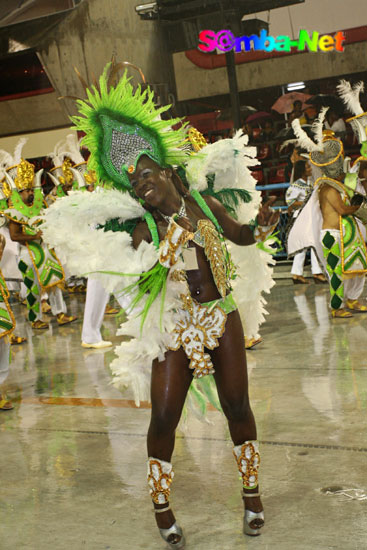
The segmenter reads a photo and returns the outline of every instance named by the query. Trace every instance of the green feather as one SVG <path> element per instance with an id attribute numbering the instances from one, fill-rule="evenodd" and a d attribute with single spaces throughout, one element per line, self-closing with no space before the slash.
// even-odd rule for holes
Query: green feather
<path id="1" fill-rule="evenodd" d="M 87 89 L 87 100 L 77 100 L 79 115 L 71 117 L 76 129 L 82 131 L 86 134 L 82 142 L 91 152 L 88 164 L 89 168 L 95 170 L 99 181 L 111 182 L 115 187 L 125 190 L 131 189 L 125 167 L 119 171 L 115 170 L 114 176 L 106 167 L 104 145 L 105 131 L 102 122 L 107 119 L 113 122 L 127 124 L 139 129 L 155 143 L 156 147 L 157 158 L 150 157 L 164 167 L 171 165 L 182 165 L 187 158 L 188 151 L 183 149 L 186 138 L 186 124 L 181 125 L 178 129 L 171 128 L 182 121 L 178 118 L 163 121 L 159 116 L 169 109 L 169 105 L 157 108 L 154 103 L 154 92 L 149 89 L 142 92 L 140 85 L 134 91 L 126 72 L 114 87 L 108 87 L 108 72 L 111 64 L 107 64 L 99 80 L 99 91 L 94 85 Z M 148 155 L 147 151 L 141 152 Z"/>
<path id="2" fill-rule="evenodd" d="M 133 232 L 137 224 L 141 221 L 140 218 L 131 219 L 124 221 L 126 222 L 121 222 L 119 218 L 112 218 L 114 219 L 107 220 L 105 224 L 98 226 L 98 229 L 103 229 L 105 233 L 106 231 L 118 232 L 125 231 L 131 235 Z"/>
<path id="3" fill-rule="evenodd" d="M 207 176 L 208 186 L 202 193 L 202 195 L 207 195 L 211 196 L 215 198 L 225 207 L 227 211 L 231 216 L 236 218 L 236 209 L 240 204 L 242 202 L 246 203 L 251 202 L 252 198 L 250 192 L 244 189 L 234 188 L 225 188 L 218 191 L 214 189 L 214 184 L 215 176 L 213 175 Z"/>

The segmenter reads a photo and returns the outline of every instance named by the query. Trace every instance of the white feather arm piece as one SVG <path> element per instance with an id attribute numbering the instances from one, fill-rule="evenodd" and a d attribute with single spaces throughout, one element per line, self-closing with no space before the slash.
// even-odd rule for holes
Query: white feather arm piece
<path id="1" fill-rule="evenodd" d="M 329 107 L 326 106 L 321 108 L 319 115 L 312 125 L 311 130 L 314 132 L 316 141 L 318 145 L 321 145 L 323 140 L 323 127 L 326 114 L 329 108 Z"/>
<path id="2" fill-rule="evenodd" d="M 126 232 L 118 232 L 95 230 L 96 226 L 114 218 L 119 218 L 122 222 L 132 218 L 141 217 L 145 212 L 141 205 L 128 195 L 115 190 L 104 190 L 98 193 L 85 193 L 77 191 L 72 193 L 68 196 L 59 199 L 44 211 L 42 230 L 44 239 L 49 246 L 55 249 L 57 254 L 61 261 L 68 269 L 72 275 L 81 276 L 88 273 L 92 276 L 99 279 L 108 292 L 117 292 L 134 281 L 134 277 L 123 277 L 111 274 L 97 274 L 98 270 L 125 273 L 140 273 L 152 267 L 158 261 L 158 254 L 152 244 L 142 243 L 138 250 L 133 249 L 130 235 Z"/>
<path id="3" fill-rule="evenodd" d="M 321 146 L 313 142 L 312 140 L 302 128 L 299 119 L 294 119 L 291 124 L 294 132 L 297 138 L 299 146 L 305 149 L 309 152 L 322 150 Z"/>
<path id="4" fill-rule="evenodd" d="M 358 82 L 352 89 L 351 83 L 343 79 L 342 79 L 337 86 L 338 93 L 346 105 L 349 110 L 356 116 L 361 114 L 364 112 L 361 106 L 359 98 L 360 93 L 364 91 L 364 85 L 362 81 Z"/>
<path id="5" fill-rule="evenodd" d="M 275 282 L 272 277 L 275 260 L 271 254 L 265 251 L 260 249 L 255 245 L 243 247 L 230 243 L 229 248 L 232 254 L 237 267 L 237 278 L 233 281 L 234 295 L 242 320 L 245 334 L 247 338 L 258 338 L 260 325 L 265 321 L 265 316 L 267 312 L 265 308 L 266 300 L 263 294 L 269 293 Z"/>

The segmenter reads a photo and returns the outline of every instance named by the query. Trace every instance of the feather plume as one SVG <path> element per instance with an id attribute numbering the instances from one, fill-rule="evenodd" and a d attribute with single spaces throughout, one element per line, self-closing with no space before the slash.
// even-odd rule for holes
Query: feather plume
<path id="1" fill-rule="evenodd" d="M 14 165 L 13 158 L 11 154 L 4 150 L 0 150 L 0 178 L 1 180 L 4 176 L 4 171 L 9 167 L 13 165 Z"/>
<path id="2" fill-rule="evenodd" d="M 298 141 L 298 144 L 309 152 L 314 151 L 321 150 L 321 147 L 312 141 L 312 140 L 302 128 L 299 119 L 292 120 L 292 127 Z"/>
<path id="3" fill-rule="evenodd" d="M 363 110 L 360 104 L 359 98 L 359 94 L 363 91 L 364 85 L 362 81 L 358 82 L 352 89 L 351 83 L 343 79 L 342 79 L 337 86 L 338 93 L 346 105 L 349 110 L 355 115 L 359 115 L 363 113 Z"/>
<path id="4" fill-rule="evenodd" d="M 319 145 L 321 145 L 323 140 L 323 126 L 326 114 L 329 108 L 327 107 L 322 107 L 319 114 L 318 118 L 313 122 L 311 129 L 314 132 L 316 141 Z"/>
<path id="5" fill-rule="evenodd" d="M 296 139 L 289 139 L 285 141 L 280 145 L 279 152 L 282 152 L 288 145 L 292 144 L 296 144 L 298 140 Z"/>
<path id="6" fill-rule="evenodd" d="M 15 164 L 19 164 L 21 160 L 22 156 L 22 151 L 23 147 L 27 141 L 27 138 L 20 138 L 16 145 L 15 150 L 14 148 L 13 163 Z"/>
<path id="7" fill-rule="evenodd" d="M 64 153 L 76 164 L 78 164 L 84 162 L 84 159 L 80 151 L 80 144 L 77 138 L 76 134 L 68 134 L 66 138 L 65 149 Z"/>
<path id="8" fill-rule="evenodd" d="M 64 152 L 65 144 L 65 140 L 61 140 L 56 143 L 56 144 L 52 152 L 51 151 L 48 155 L 52 160 L 55 167 L 62 165 L 64 158 L 65 154 Z"/>

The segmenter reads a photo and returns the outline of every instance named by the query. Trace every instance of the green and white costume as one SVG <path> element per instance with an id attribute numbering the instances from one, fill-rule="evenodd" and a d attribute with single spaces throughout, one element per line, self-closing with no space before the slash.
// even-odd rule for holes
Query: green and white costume
<path id="1" fill-rule="evenodd" d="M 14 316 L 8 301 L 9 293 L 3 274 L 0 269 L 0 339 L 4 338 L 12 333 L 15 328 L 16 324 Z"/>
<path id="2" fill-rule="evenodd" d="M 33 240 L 21 246 L 18 266 L 23 278 L 27 291 L 26 299 L 28 311 L 28 319 L 32 322 L 42 318 L 41 303 L 41 296 L 44 291 L 48 293 L 53 315 L 66 312 L 66 307 L 60 287 L 64 280 L 64 272 L 61 264 L 53 251 L 43 241 Z M 9 208 L 3 212 L 6 218 L 22 226 L 22 231 L 28 235 L 34 235 L 40 230 L 39 223 L 43 208 L 43 197 L 41 189 L 36 189 L 34 202 L 31 208 L 24 204 L 17 191 L 13 191 L 9 204 Z M 14 197 L 18 199 L 13 202 Z"/>
<path id="3" fill-rule="evenodd" d="M 0 270 L 0 386 L 3 384 L 7 377 L 9 372 L 10 354 L 10 342 L 9 337 L 13 331 L 16 325 L 12 310 L 11 309 L 8 302 L 9 293 L 2 273 Z M 1 392 L 0 394 L 0 402 L 1 400 Z"/>
<path id="4" fill-rule="evenodd" d="M 339 229 L 323 228 L 323 220 L 319 200 L 319 193 L 322 187 L 327 185 L 335 189 L 339 192 L 344 203 L 350 206 L 350 200 L 354 195 L 357 184 L 357 174 L 344 173 L 345 166 L 342 142 L 330 135 L 323 135 L 322 126 L 327 109 L 323 109 L 314 127 L 317 143 L 313 142 L 301 128 L 298 121 L 293 121 L 292 126 L 299 140 L 299 144 L 307 149 L 310 153 L 310 159 L 314 166 L 318 167 L 321 174 L 316 181 L 312 195 L 298 216 L 289 234 L 288 241 L 288 254 L 293 255 L 306 248 L 313 247 L 329 279 L 330 295 L 330 304 L 333 311 L 344 307 L 346 300 L 357 300 L 363 292 L 364 281 L 367 270 L 367 252 L 365 240 L 356 217 L 352 215 L 344 216 L 339 216 Z M 339 177 L 344 174 L 344 179 L 343 183 L 335 178 Z"/>
<path id="5" fill-rule="evenodd" d="M 130 336 L 116 350 L 117 357 L 111 365 L 115 384 L 119 387 L 131 386 L 137 403 L 150 399 L 150 376 L 153 359 L 162 360 L 167 349 L 174 349 L 178 342 L 174 335 L 179 322 L 183 322 L 187 310 L 183 310 L 181 295 L 187 295 L 187 281 L 171 275 L 176 271 L 186 271 L 181 254 L 185 243 L 177 247 L 177 256 L 173 264 L 166 264 L 161 257 L 162 246 L 159 242 L 155 219 L 134 196 L 127 174 L 134 171 L 140 156 L 146 155 L 163 167 L 173 166 L 180 167 L 180 173 L 187 188 L 203 210 L 206 204 L 200 196 L 207 194 L 215 195 L 241 223 L 248 223 L 256 217 L 261 198 L 249 168 L 257 164 L 255 148 L 247 146 L 247 137 L 238 132 L 235 137 L 205 147 L 195 155 L 187 143 L 186 127 L 173 128 L 180 120 L 161 120 L 160 115 L 170 107 L 155 108 L 151 91 L 134 90 L 125 74 L 113 88 L 108 85 L 107 68 L 99 81 L 99 87 L 87 90 L 88 100 L 78 102 L 81 116 L 73 118 L 75 125 L 87 135 L 82 142 L 92 152 L 87 166 L 95 171 L 99 181 L 105 188 L 97 193 L 74 192 L 72 196 L 59 199 L 45 212 L 42 229 L 45 239 L 75 276 L 91 273 L 99 278 L 106 290 L 122 296 L 128 312 L 128 320 L 121 325 L 118 334 Z M 235 302 L 243 317 L 246 336 L 256 336 L 265 313 L 263 292 L 268 292 L 273 285 L 271 264 L 275 263 L 271 254 L 255 245 L 242 247 L 226 243 L 230 254 L 235 258 L 236 278 L 230 281 L 230 272 L 234 275 L 234 269 L 228 269 L 228 281 L 234 289 Z M 193 383 L 188 398 L 188 405 L 202 412 L 208 399 L 218 406 L 212 387 L 212 376 L 205 376 Z M 132 246 L 132 231 L 140 220 L 145 220 L 152 234 L 152 243 L 143 240 L 136 251 Z M 224 241 L 210 209 L 206 208 L 202 217 L 211 222 L 220 240 Z M 209 349 L 213 338 L 218 337 L 212 332 L 206 335 Z M 223 308 L 231 311 L 231 305 L 224 300 Z M 227 254 L 226 265 L 234 267 Z M 98 226 L 104 228 L 95 230 L 91 238 L 91 230 Z M 177 240 L 182 236 L 177 229 Z M 221 305 L 213 304 L 213 310 Z M 63 231 L 58 230 L 62 223 Z"/>

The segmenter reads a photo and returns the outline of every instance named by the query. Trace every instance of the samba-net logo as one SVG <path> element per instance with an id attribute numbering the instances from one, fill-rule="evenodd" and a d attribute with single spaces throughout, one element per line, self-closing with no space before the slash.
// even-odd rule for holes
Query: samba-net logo
<path id="1" fill-rule="evenodd" d="M 233 50 L 237 53 L 241 52 L 258 51 L 273 52 L 271 51 L 284 52 L 290 52 L 292 48 L 297 48 L 298 51 L 323 52 L 327 52 L 334 51 L 343 52 L 344 48 L 343 43 L 346 37 L 342 31 L 339 31 L 333 35 L 320 35 L 316 30 L 311 33 L 305 30 L 300 30 L 298 39 L 293 40 L 288 36 L 279 36 L 275 37 L 268 35 L 264 28 L 258 35 L 235 37 L 231 31 L 222 29 L 218 32 L 210 30 L 202 30 L 199 34 L 199 42 L 198 49 L 203 52 L 210 53 L 216 50 L 220 52 L 228 52 Z"/>

